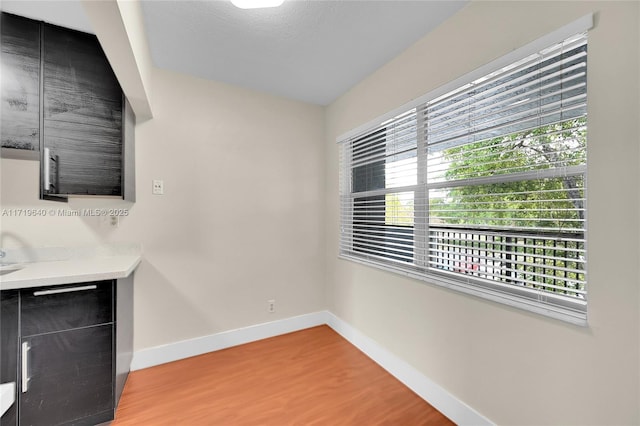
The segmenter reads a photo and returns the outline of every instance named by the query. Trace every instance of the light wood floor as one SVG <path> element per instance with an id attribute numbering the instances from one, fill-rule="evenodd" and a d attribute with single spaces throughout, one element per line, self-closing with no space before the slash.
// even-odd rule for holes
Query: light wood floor
<path id="1" fill-rule="evenodd" d="M 130 373 L 113 426 L 139 425 L 268 425 L 356 425 L 360 426 L 381 425 L 451 425 L 450 421 L 327 326 L 321 326 Z"/>

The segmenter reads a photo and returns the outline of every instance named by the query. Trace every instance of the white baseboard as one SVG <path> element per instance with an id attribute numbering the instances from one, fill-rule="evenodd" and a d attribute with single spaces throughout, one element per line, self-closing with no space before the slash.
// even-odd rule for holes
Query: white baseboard
<path id="1" fill-rule="evenodd" d="M 493 425 L 494 423 L 454 396 L 413 367 L 341 319 L 327 311 L 328 324 L 331 328 L 377 363 L 388 372 L 422 398 L 458 425 Z"/>
<path id="2" fill-rule="evenodd" d="M 247 327 L 141 350 L 134 353 L 131 370 L 137 370 L 251 342 L 312 327 L 326 324 L 418 395 L 433 406 L 458 425 L 494 425 L 491 421 L 460 400 L 410 365 L 327 310 L 303 315 Z"/>
<path id="3" fill-rule="evenodd" d="M 210 335 L 136 351 L 134 354 L 131 366 L 132 371 L 150 367 L 186 358 L 251 342 L 316 326 L 327 324 L 327 311 L 317 312 L 260 324 Z"/>

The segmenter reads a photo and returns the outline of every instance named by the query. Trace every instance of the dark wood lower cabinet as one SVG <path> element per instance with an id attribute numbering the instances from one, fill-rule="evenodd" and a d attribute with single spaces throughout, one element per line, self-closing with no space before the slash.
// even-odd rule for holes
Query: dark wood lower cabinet
<path id="1" fill-rule="evenodd" d="M 33 425 L 96 425 L 113 419 L 119 398 L 128 374 L 132 356 L 132 314 L 133 280 L 131 276 L 124 279 L 7 291 L 0 292 L 1 309 L 0 314 L 1 325 L 0 382 L 16 382 L 16 402 L 0 419 L 0 426 Z"/>
<path id="2" fill-rule="evenodd" d="M 112 368 L 113 342 L 113 329 L 112 324 L 98 326 L 59 332 L 23 338 L 22 343 L 27 349 L 22 351 L 27 358 L 26 362 L 28 379 L 26 389 L 22 383 L 20 394 L 20 425 L 47 426 L 65 424 L 78 424 L 93 425 L 113 419 L 113 372 Z"/>
<path id="3" fill-rule="evenodd" d="M 18 348 L 19 336 L 18 331 L 19 319 L 19 292 L 15 290 L 0 292 L 0 346 L 1 350 L 0 357 L 0 383 L 17 383 L 18 379 Z M 14 403 L 0 418 L 0 426 L 13 426 L 17 425 L 17 404 Z"/>

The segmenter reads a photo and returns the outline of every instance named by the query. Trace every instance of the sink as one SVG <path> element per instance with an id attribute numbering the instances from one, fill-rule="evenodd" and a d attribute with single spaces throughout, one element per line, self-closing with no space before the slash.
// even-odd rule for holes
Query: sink
<path id="1" fill-rule="evenodd" d="M 15 400 L 15 392 L 16 388 L 15 386 L 15 382 L 9 382 L 0 384 L 0 417 L 11 407 Z"/>
<path id="2" fill-rule="evenodd" d="M 21 269 L 24 268 L 24 264 L 16 263 L 0 263 L 0 275 L 4 275 Z"/>

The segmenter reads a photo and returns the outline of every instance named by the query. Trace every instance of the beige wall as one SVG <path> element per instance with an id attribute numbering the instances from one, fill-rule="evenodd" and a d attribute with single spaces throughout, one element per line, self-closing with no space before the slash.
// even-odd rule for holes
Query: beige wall
<path id="1" fill-rule="evenodd" d="M 474 2 L 335 102 L 327 109 L 327 296 L 330 310 L 402 358 L 483 415 L 500 424 L 636 424 L 640 423 L 639 364 L 639 207 L 638 176 L 639 142 L 639 4 L 635 2 L 479 2 Z M 337 259 L 338 214 L 338 155 L 335 137 L 582 16 L 596 11 L 596 24 L 589 36 L 588 82 L 589 140 L 588 232 L 589 328 L 581 328 L 342 260 Z"/>
<path id="2" fill-rule="evenodd" d="M 75 200 L 68 205 L 38 200 L 38 162 L 2 159 L 2 208 L 37 207 L 72 209 L 98 205 L 118 205 L 130 209 L 130 216 L 122 219 L 116 230 L 97 219 L 69 217 L 21 218 L 2 217 L 1 246 L 46 246 L 83 245 L 114 241 L 142 242 L 145 257 L 135 276 L 135 350 L 324 309 L 323 232 L 324 180 L 324 112 L 322 108 L 229 86 L 156 70 L 152 73 L 154 119 L 138 125 L 136 131 L 136 160 L 137 200 L 136 204 Z M 152 179 L 164 179 L 165 196 L 151 195 Z M 277 313 L 267 314 L 268 299 L 275 299 Z"/>

